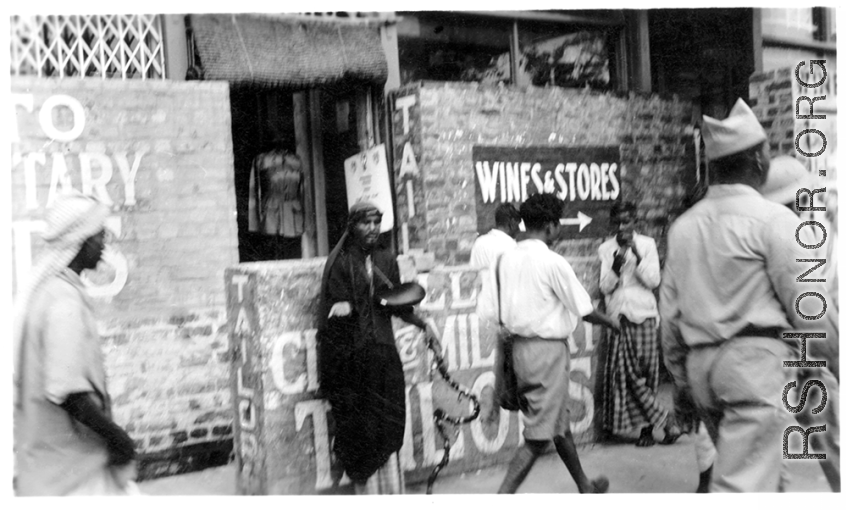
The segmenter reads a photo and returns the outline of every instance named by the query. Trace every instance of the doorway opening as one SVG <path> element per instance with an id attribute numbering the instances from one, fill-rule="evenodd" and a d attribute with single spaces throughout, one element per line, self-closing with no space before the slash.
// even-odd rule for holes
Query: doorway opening
<path id="1" fill-rule="evenodd" d="M 240 262 L 297 259 L 326 255 L 345 231 L 348 206 L 344 165 L 346 160 L 373 146 L 379 138 L 375 132 L 373 90 L 369 84 L 342 82 L 317 89 L 299 90 L 234 85 L 230 90 L 237 218 Z"/>

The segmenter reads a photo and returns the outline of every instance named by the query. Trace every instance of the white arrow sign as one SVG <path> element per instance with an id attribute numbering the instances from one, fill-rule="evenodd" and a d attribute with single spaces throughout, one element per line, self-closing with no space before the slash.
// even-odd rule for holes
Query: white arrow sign
<path id="1" fill-rule="evenodd" d="M 592 220 L 592 218 L 580 212 L 577 213 L 577 218 L 560 218 L 560 224 L 565 225 L 579 225 L 579 231 L 581 232 Z"/>

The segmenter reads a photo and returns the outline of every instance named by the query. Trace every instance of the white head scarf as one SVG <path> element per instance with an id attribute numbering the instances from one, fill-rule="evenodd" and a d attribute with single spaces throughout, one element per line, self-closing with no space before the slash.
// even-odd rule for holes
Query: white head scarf
<path id="1" fill-rule="evenodd" d="M 33 296 L 42 284 L 68 266 L 78 253 L 87 239 L 103 230 L 110 208 L 94 197 L 73 191 L 58 197 L 53 206 L 47 212 L 45 218 L 47 225 L 42 237 L 47 244 L 38 261 L 32 270 L 26 282 L 19 282 L 19 291 L 15 301 L 14 312 L 13 350 L 15 363 L 14 372 L 15 386 L 17 390 L 20 378 L 19 360 L 21 344 L 25 329 L 24 325 L 28 306 Z"/>

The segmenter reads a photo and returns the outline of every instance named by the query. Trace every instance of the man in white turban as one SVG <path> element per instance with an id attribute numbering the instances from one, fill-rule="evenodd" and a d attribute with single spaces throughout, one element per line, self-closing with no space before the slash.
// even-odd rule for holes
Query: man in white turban
<path id="1" fill-rule="evenodd" d="M 93 309 L 80 275 L 84 270 L 97 268 L 105 245 L 105 221 L 110 210 L 95 198 L 72 192 L 59 198 L 46 215 L 45 249 L 29 280 L 17 297 L 15 320 L 15 424 L 16 492 L 20 496 L 133 494 L 137 489 L 132 481 L 135 454 L 133 441 L 124 430 L 112 420 L 105 378 L 104 361 Z"/>
<path id="2" fill-rule="evenodd" d="M 792 389 L 786 384 L 797 380 L 796 368 L 782 366 L 784 361 L 801 360 L 797 338 L 790 336 L 792 332 L 827 331 L 827 336 L 834 335 L 833 313 L 816 316 L 821 308 L 813 298 L 803 301 L 795 312 L 795 303 L 803 292 L 827 293 L 823 284 L 815 282 L 797 283 L 809 264 L 797 261 L 809 255 L 794 239 L 799 220 L 789 209 L 765 199 L 759 191 L 766 181 L 770 164 L 766 135 L 750 108 L 740 99 L 725 120 L 703 117 L 703 136 L 712 179 L 706 196 L 678 219 L 669 230 L 667 254 L 660 291 L 660 310 L 664 361 L 678 386 L 689 392 L 717 448 L 710 488 L 710 492 L 773 492 L 783 488 L 783 433 L 797 431 L 795 417 L 782 402 L 783 388 L 788 388 L 788 403 L 800 408 L 799 388 Z M 802 433 L 793 435 L 788 444 L 788 453 L 802 453 Z M 822 360 L 819 342 L 808 340 L 808 360 Z M 818 406 L 820 395 L 812 389 L 808 408 Z"/>

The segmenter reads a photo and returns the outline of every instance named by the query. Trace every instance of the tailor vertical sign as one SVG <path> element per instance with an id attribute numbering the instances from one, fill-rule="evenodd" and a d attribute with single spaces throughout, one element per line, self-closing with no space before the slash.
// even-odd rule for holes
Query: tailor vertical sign
<path id="1" fill-rule="evenodd" d="M 566 227 L 563 236 L 569 238 L 581 238 L 604 237 L 611 234 L 609 222 L 609 211 L 613 203 L 620 200 L 621 192 L 620 159 L 618 147 L 518 147 L 473 146 L 473 162 L 476 191 L 476 207 L 479 233 L 484 233 L 493 226 L 494 210 L 502 203 L 522 204 L 529 196 L 539 193 L 554 193 L 566 203 L 561 223 Z"/>

